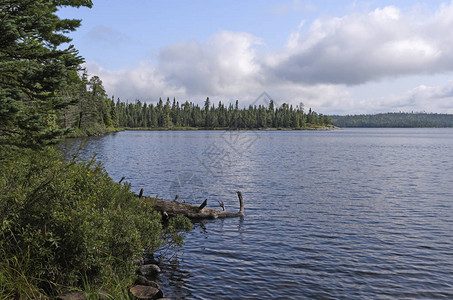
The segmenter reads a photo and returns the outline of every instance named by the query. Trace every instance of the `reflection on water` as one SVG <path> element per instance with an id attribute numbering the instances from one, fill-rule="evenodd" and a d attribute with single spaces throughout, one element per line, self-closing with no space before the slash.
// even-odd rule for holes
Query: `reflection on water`
<path id="1" fill-rule="evenodd" d="M 126 175 L 134 190 L 145 188 L 145 194 L 156 195 L 171 199 L 178 193 L 189 202 L 199 204 L 208 197 L 208 207 L 218 208 L 218 201 L 223 201 L 228 211 L 238 211 L 238 203 L 235 191 L 242 191 L 247 212 L 244 218 L 208 221 L 197 224 L 187 237 L 176 261 L 168 262 L 160 282 L 168 297 L 178 299 L 340 298 L 347 299 L 392 298 L 453 298 L 453 209 L 451 184 L 453 180 L 453 129 L 349 129 L 326 132 L 283 131 L 261 132 L 233 132 L 228 141 L 224 132 L 208 131 L 174 132 L 122 132 L 104 137 L 86 140 L 80 156 L 89 158 L 95 151 L 115 181 Z M 65 141 L 63 147 L 76 149 L 80 140 Z M 241 140 L 244 147 L 236 149 L 229 144 L 235 140 Z M 211 162 L 216 162 L 214 172 L 205 165 L 215 166 Z M 247 148 L 245 141 L 254 141 Z"/>

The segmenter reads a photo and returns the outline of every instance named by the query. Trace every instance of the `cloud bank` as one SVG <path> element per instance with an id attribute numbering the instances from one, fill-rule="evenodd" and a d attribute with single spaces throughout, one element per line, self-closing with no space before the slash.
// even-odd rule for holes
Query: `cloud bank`
<path id="1" fill-rule="evenodd" d="M 109 92 L 125 100 L 155 101 L 160 97 L 175 97 L 181 100 L 202 100 L 209 96 L 224 101 L 238 99 L 242 102 L 252 102 L 262 91 L 266 91 L 279 101 L 296 104 L 302 102 L 325 113 L 362 112 L 377 112 L 393 110 L 413 111 L 444 111 L 453 112 L 453 82 L 437 87 L 419 86 L 402 95 L 391 95 L 385 98 L 353 99 L 350 90 L 359 85 L 385 80 L 391 80 L 406 76 L 438 74 L 453 71 L 453 2 L 441 5 L 435 12 L 403 12 L 394 5 L 363 13 L 355 13 L 341 17 L 319 18 L 308 24 L 302 23 L 296 30 L 288 35 L 287 44 L 277 53 L 267 53 L 263 51 L 264 41 L 248 33 L 225 31 L 218 32 L 205 41 L 190 40 L 173 44 L 161 50 L 154 65 L 144 62 L 134 68 L 118 71 L 105 70 L 92 62 L 87 63 L 89 72 L 100 76 Z"/>
<path id="2" fill-rule="evenodd" d="M 445 33 L 450 32 L 453 24 L 453 5 L 448 6 L 444 5 L 435 13 L 422 22 L 413 15 L 404 15 L 398 8 L 391 6 L 376 10 L 366 14 L 357 14 L 346 16 L 341 18 L 319 19 L 313 22 L 307 31 L 303 31 L 304 25 L 290 36 L 285 51 L 269 58 L 270 72 L 274 72 L 276 76 L 297 83 L 323 83 L 353 85 L 360 84 L 388 77 L 394 77 L 424 73 L 427 74 L 453 70 L 452 50 L 453 46 L 453 36 Z"/>

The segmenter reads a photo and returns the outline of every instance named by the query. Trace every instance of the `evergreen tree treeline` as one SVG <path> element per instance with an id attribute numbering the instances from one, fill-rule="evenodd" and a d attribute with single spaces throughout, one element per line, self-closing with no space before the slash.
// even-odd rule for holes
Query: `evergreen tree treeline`
<path id="1" fill-rule="evenodd" d="M 263 105 L 251 105 L 245 108 L 240 109 L 238 101 L 234 104 L 226 105 L 219 101 L 217 106 L 212 104 L 208 96 L 202 108 L 197 104 L 187 101 L 181 104 L 175 98 L 171 102 L 169 97 L 165 102 L 161 99 L 155 104 L 150 104 L 138 100 L 134 103 L 128 103 L 122 102 L 118 99 L 115 104 L 113 97 L 110 105 L 111 111 L 112 123 L 121 127 L 132 128 L 197 128 L 212 129 L 216 128 L 235 129 L 280 128 L 293 128 L 298 129 L 316 126 L 325 126 L 333 124 L 327 116 L 317 113 L 309 108 L 309 112 L 304 112 L 303 104 L 294 107 L 285 103 L 277 108 L 272 99 L 267 107 Z"/>
<path id="2" fill-rule="evenodd" d="M 334 115 L 330 116 L 336 126 L 343 127 L 383 127 L 404 128 L 439 127 L 453 127 L 453 114 L 421 113 L 401 113 L 388 113 L 361 115 L 350 115 L 342 116 Z"/>
<path id="3" fill-rule="evenodd" d="M 106 129 L 118 127 L 118 120 L 115 114 L 114 105 L 107 95 L 101 80 L 98 76 L 92 76 L 89 80 L 86 70 L 81 75 L 73 74 L 70 87 L 63 92 L 64 96 L 75 100 L 74 104 L 59 112 L 58 117 L 58 123 L 60 127 L 72 130 L 72 135 L 79 136 L 99 134 L 105 132 Z"/>

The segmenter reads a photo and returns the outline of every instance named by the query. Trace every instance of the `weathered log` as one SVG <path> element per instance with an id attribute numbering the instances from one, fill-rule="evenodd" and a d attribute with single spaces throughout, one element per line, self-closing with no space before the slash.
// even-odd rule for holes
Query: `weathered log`
<path id="1" fill-rule="evenodd" d="M 193 205 L 179 202 L 160 199 L 156 199 L 154 206 L 154 209 L 170 217 L 173 217 L 179 215 L 183 215 L 187 217 L 192 220 L 212 219 L 223 218 L 227 218 L 238 217 L 243 216 L 244 212 L 244 204 L 242 194 L 239 190 L 237 193 L 239 199 L 240 205 L 240 209 L 237 213 L 222 211 L 205 207 L 202 205 L 206 203 L 204 203 L 200 206 Z"/>
<path id="2" fill-rule="evenodd" d="M 238 199 L 239 197 L 240 207 L 240 213 L 244 214 L 242 213 L 244 213 L 244 208 L 245 210 L 244 206 L 242 194 L 240 191 L 237 191 Z"/>

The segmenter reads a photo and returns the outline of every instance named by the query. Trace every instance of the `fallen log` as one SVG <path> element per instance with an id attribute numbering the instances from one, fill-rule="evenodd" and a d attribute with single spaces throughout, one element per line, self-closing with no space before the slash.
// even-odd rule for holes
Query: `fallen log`
<path id="1" fill-rule="evenodd" d="M 180 202 L 160 199 L 155 199 L 154 210 L 161 212 L 164 216 L 173 217 L 177 215 L 183 215 L 187 217 L 192 220 L 213 219 L 228 218 L 239 217 L 244 215 L 244 204 L 241 191 L 237 191 L 240 207 L 239 212 L 234 213 L 230 212 L 222 211 L 205 207 L 207 200 L 204 201 L 202 205 L 198 206 Z"/>

